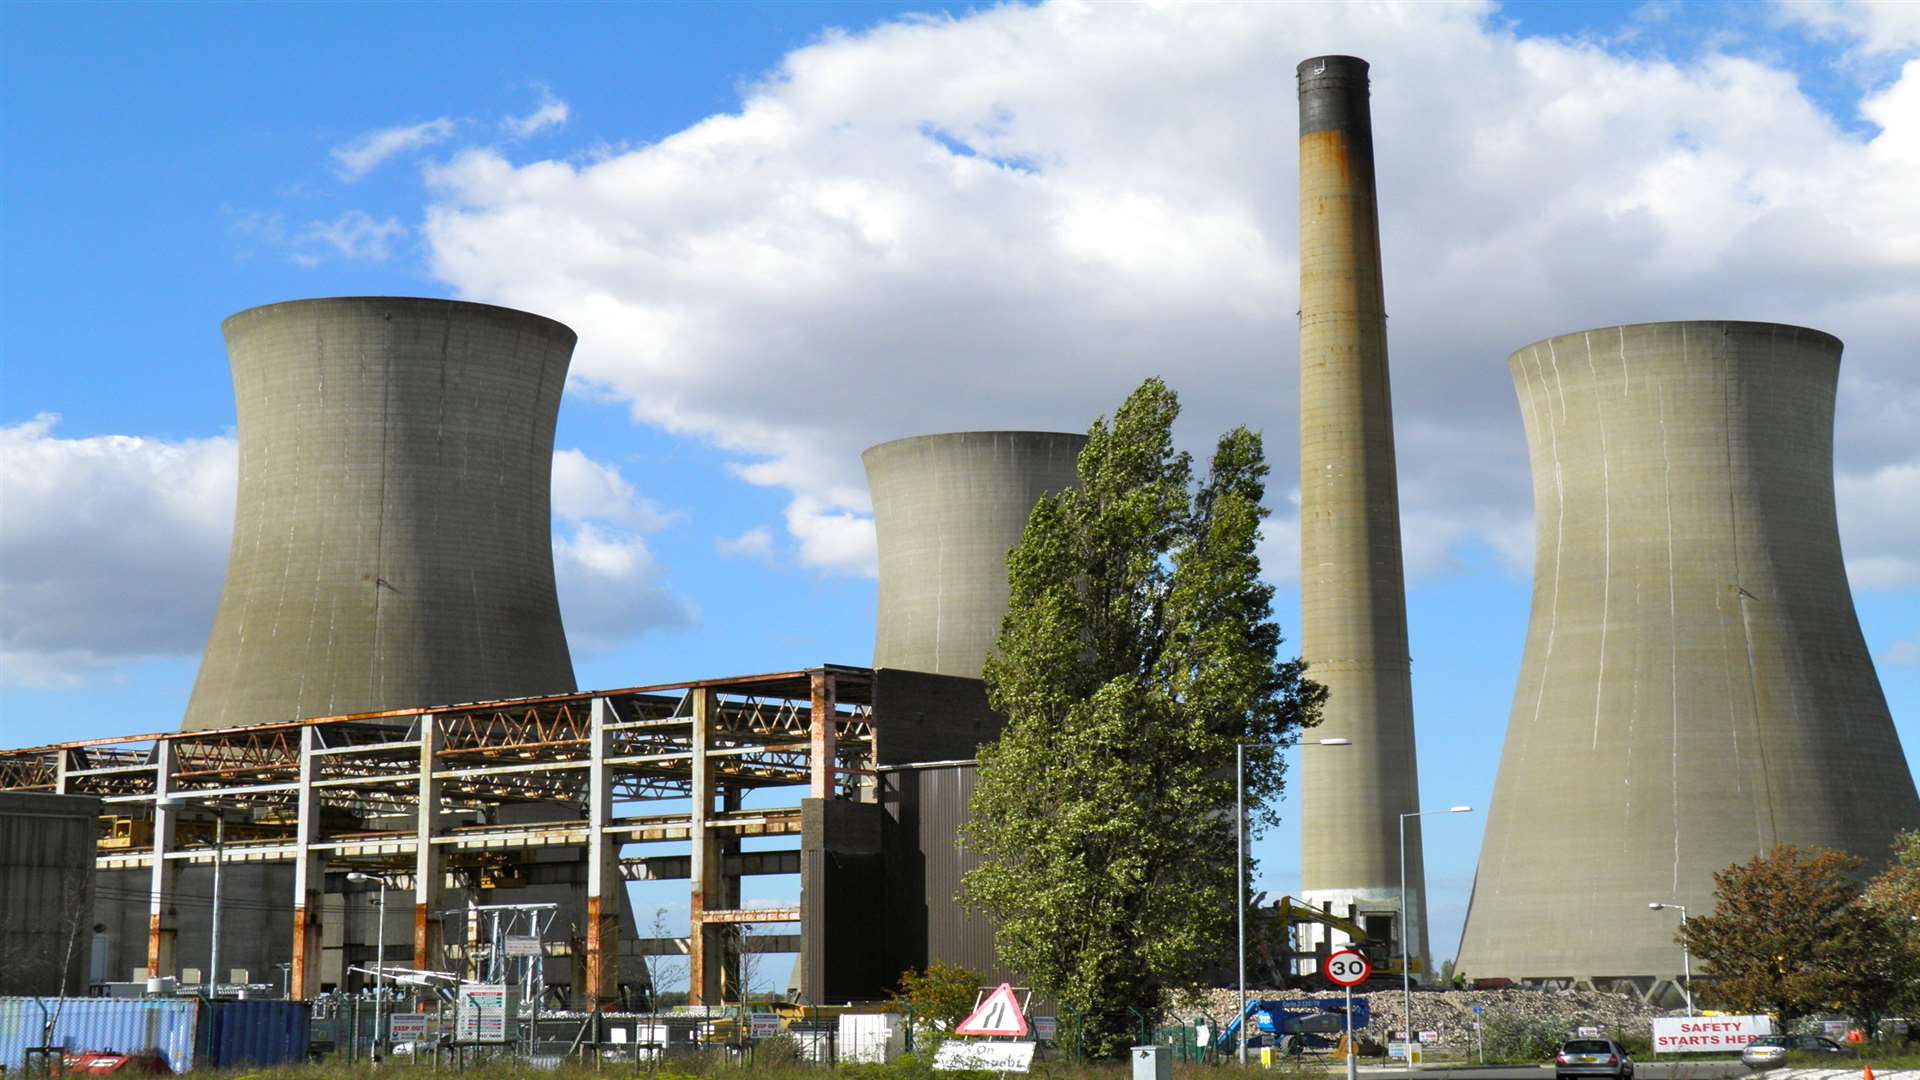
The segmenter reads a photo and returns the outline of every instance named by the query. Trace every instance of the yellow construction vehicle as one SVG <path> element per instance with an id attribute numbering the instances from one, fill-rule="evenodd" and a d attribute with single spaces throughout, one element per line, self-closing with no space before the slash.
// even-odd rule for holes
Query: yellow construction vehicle
<path id="1" fill-rule="evenodd" d="M 1261 896 L 1255 899 L 1257 931 L 1254 941 L 1273 984 L 1291 989 L 1325 989 L 1324 979 L 1318 975 L 1327 956 L 1340 948 L 1354 948 L 1367 956 L 1373 973 L 1369 981 L 1399 981 L 1402 971 L 1397 928 L 1399 922 L 1397 904 L 1349 904 L 1343 915 L 1290 896 L 1283 896 L 1269 906 L 1260 907 Z M 1340 945 L 1331 944 L 1331 932 L 1315 935 L 1313 940 L 1301 940 L 1295 930 L 1312 924 L 1343 934 L 1348 940 Z M 1410 970 L 1417 976 L 1423 970 L 1422 961 L 1413 957 Z"/>

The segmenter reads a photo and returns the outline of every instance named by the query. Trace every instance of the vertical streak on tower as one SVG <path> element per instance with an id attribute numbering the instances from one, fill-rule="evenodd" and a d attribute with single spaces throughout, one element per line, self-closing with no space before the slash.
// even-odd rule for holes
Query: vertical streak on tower
<path id="1" fill-rule="evenodd" d="M 1303 893 L 1310 902 L 1384 913 L 1397 911 L 1401 892 L 1400 815 L 1417 809 L 1418 792 L 1410 683 L 1410 670 L 1368 84 L 1368 64 L 1359 58 L 1324 55 L 1299 64 L 1301 323 L 1301 647 L 1312 677 L 1330 690 L 1319 735 L 1351 739 L 1349 748 L 1302 754 Z M 1419 819 L 1408 819 L 1406 837 L 1407 944 L 1416 964 L 1428 956 Z"/>

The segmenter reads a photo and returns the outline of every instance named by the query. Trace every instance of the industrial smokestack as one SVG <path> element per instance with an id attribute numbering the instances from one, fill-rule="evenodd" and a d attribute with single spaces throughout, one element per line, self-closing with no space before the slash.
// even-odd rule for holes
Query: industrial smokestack
<path id="1" fill-rule="evenodd" d="M 1836 523 L 1832 463 L 1833 418 L 1841 342 L 1815 330 L 1758 322 L 1671 322 L 1604 328 L 1547 339 L 1513 353 L 1509 363 L 1524 418 L 1534 485 L 1536 544 L 1532 614 L 1458 966 L 1473 977 L 1653 982 L 1683 974 L 1673 916 L 1649 913 L 1649 902 L 1676 902 L 1699 914 L 1714 908 L 1712 873 L 1781 844 L 1814 845 L 1884 861 L 1896 830 L 1920 827 L 1916 789 L 1853 610 Z"/>
<path id="2" fill-rule="evenodd" d="M 225 587 L 183 727 L 192 730 L 366 711 L 571 691 L 576 688 L 555 594 L 548 502 L 556 414 L 576 334 L 556 321 L 500 307 L 430 299 L 340 298 L 281 303 L 240 312 L 224 322 L 235 389 L 240 459 L 235 529 Z"/>
<path id="3" fill-rule="evenodd" d="M 1415 965 L 1428 957 L 1419 819 L 1405 820 L 1407 927 L 1397 925 L 1402 891 L 1401 815 L 1418 810 L 1418 788 L 1373 151 L 1366 61 L 1326 55 L 1307 60 L 1297 67 L 1300 124 L 1301 382 L 1301 648 L 1312 677 L 1330 690 L 1319 734 L 1352 740 L 1348 749 L 1306 752 L 1301 757 L 1302 889 L 1306 900 L 1344 914 L 1351 904 L 1362 917 L 1391 918 Z"/>
<path id="4" fill-rule="evenodd" d="M 1051 432 L 964 432 L 907 438 L 874 446 L 863 453 L 875 518 L 879 559 L 878 615 L 874 666 L 980 678 L 985 657 L 996 642 L 1009 597 L 1007 555 L 1020 539 L 1033 506 L 1043 497 L 1077 485 L 1076 467 L 1086 436 Z"/>

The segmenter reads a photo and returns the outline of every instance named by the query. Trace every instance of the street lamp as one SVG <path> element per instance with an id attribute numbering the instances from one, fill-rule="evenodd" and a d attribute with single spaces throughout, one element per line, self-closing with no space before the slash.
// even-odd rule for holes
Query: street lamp
<path id="1" fill-rule="evenodd" d="M 360 883 L 375 882 L 379 883 L 378 906 L 379 911 L 376 952 L 376 1002 L 374 1022 L 372 1065 L 377 1068 L 381 1058 L 384 993 L 385 895 L 388 882 L 384 875 L 355 871 L 347 874 L 347 881 Z"/>
<path id="2" fill-rule="evenodd" d="M 1244 749 L 1248 746 L 1285 747 L 1288 743 L 1256 741 L 1236 743 L 1236 832 L 1237 854 L 1236 898 L 1238 953 L 1238 1060 L 1243 1067 L 1247 1062 L 1246 1001 L 1246 975 L 1245 966 L 1246 944 L 1245 920 L 1246 898 L 1246 817 L 1244 791 Z M 1305 746 L 1345 747 L 1351 745 L 1351 740 L 1344 738 L 1323 738 Z"/>
<path id="3" fill-rule="evenodd" d="M 1399 814 L 1400 878 L 1400 922 L 1399 933 L 1402 947 L 1403 1005 L 1405 1022 L 1407 1026 L 1407 1039 L 1410 1044 L 1417 1036 L 1411 1015 L 1410 970 L 1410 943 L 1407 886 L 1405 829 L 1408 818 L 1445 813 L 1470 813 L 1473 808 L 1467 805 L 1457 805 L 1440 810 L 1422 811 Z"/>
<path id="4" fill-rule="evenodd" d="M 1690 960 L 1690 949 L 1684 935 L 1687 919 L 1687 910 L 1685 906 L 1674 902 L 1650 902 L 1648 906 L 1652 910 L 1674 909 L 1680 911 L 1681 941 L 1683 949 L 1683 966 L 1685 994 L 1689 1018 L 1695 1015 L 1691 993 Z"/>

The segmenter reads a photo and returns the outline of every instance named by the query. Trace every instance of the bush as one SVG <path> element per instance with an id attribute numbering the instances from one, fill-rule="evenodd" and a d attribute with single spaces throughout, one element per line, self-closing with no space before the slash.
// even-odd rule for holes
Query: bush
<path id="1" fill-rule="evenodd" d="M 1540 1062 L 1551 1059 L 1567 1035 L 1566 1026 L 1560 1022 L 1515 1016 L 1495 1016 L 1485 1022 L 1483 1030 L 1484 1047 L 1488 1059 L 1509 1062 Z"/>

